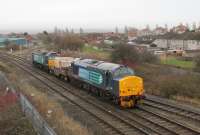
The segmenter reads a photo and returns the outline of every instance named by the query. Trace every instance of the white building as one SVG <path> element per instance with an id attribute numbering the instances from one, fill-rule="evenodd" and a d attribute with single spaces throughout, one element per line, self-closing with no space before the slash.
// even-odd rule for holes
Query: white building
<path id="1" fill-rule="evenodd" d="M 157 45 L 158 48 L 167 49 L 183 50 L 199 50 L 200 48 L 200 41 L 198 40 L 187 40 L 171 39 L 157 39 L 153 42 L 156 46 Z"/>
<path id="2" fill-rule="evenodd" d="M 154 35 L 163 35 L 167 33 L 168 32 L 167 28 L 159 27 L 158 27 L 153 31 Z"/>
<path id="3" fill-rule="evenodd" d="M 144 36 L 148 36 L 153 35 L 153 33 L 150 29 L 146 28 L 145 29 L 139 30 L 137 34 L 139 37 Z"/>

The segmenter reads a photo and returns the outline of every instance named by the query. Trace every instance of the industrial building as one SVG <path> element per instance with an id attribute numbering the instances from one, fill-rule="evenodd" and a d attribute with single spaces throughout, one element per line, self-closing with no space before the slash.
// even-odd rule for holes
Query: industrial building
<path id="1" fill-rule="evenodd" d="M 5 45 L 9 43 L 9 44 L 18 45 L 27 46 L 28 44 L 27 39 L 25 38 L 10 38 L 0 37 L 0 47 L 5 47 Z"/>

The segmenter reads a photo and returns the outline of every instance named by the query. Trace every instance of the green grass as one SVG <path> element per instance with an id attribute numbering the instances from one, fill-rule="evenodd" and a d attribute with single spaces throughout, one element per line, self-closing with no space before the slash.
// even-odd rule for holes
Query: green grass
<path id="1" fill-rule="evenodd" d="M 104 49 L 99 48 L 89 45 L 85 45 L 82 50 L 83 53 L 88 54 L 96 55 L 97 56 L 104 59 L 109 59 L 110 55 L 110 52 L 106 51 L 102 50 Z"/>
<path id="2" fill-rule="evenodd" d="M 171 65 L 174 66 L 182 68 L 187 68 L 191 69 L 195 67 L 195 63 L 193 61 L 189 61 L 179 60 L 174 57 L 167 57 L 169 58 L 165 58 L 161 60 L 161 64 Z"/>
<path id="3" fill-rule="evenodd" d="M 99 53 L 104 52 L 102 50 L 96 47 L 88 45 L 85 45 L 83 48 L 83 52 L 94 53 Z"/>

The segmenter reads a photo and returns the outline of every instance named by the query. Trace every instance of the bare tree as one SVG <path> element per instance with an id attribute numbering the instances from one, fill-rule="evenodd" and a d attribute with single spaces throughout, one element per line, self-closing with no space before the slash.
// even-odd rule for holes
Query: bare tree
<path id="1" fill-rule="evenodd" d="M 74 34 L 74 32 L 73 28 L 72 28 L 70 33 L 73 34 Z"/>
<path id="2" fill-rule="evenodd" d="M 118 34 L 119 33 L 118 28 L 117 26 L 115 29 L 115 33 Z"/>
<path id="3" fill-rule="evenodd" d="M 127 37 L 128 35 L 128 29 L 126 25 L 124 29 L 124 33 Z"/>
<path id="4" fill-rule="evenodd" d="M 65 31 L 65 33 L 69 33 L 69 30 L 66 26 Z"/>
<path id="5" fill-rule="evenodd" d="M 196 31 L 196 22 L 194 22 L 192 26 L 193 31 Z"/>
<path id="6" fill-rule="evenodd" d="M 81 36 L 84 32 L 82 28 L 81 27 L 80 30 L 79 29 Z"/>
<path id="7" fill-rule="evenodd" d="M 58 29 L 55 25 L 54 32 L 54 34 L 58 34 Z"/>
<path id="8" fill-rule="evenodd" d="M 150 27 L 148 23 L 146 26 L 146 29 L 150 30 Z"/>

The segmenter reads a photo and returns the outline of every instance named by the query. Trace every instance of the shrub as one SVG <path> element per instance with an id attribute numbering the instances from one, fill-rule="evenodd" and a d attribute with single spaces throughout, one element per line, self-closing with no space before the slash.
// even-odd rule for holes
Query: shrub
<path id="1" fill-rule="evenodd" d="M 140 61 L 147 63 L 158 63 L 159 61 L 158 57 L 150 52 L 149 52 L 145 50 L 145 51 L 141 53 L 141 56 L 142 60 Z"/>
<path id="2" fill-rule="evenodd" d="M 199 55 L 197 56 L 196 56 L 194 60 L 196 64 L 196 66 L 195 70 L 199 72 L 200 72 L 200 55 Z"/>
<path id="3" fill-rule="evenodd" d="M 125 45 L 119 44 L 121 45 L 116 45 L 115 49 L 114 50 L 111 55 L 111 58 L 113 62 L 122 62 L 129 61 L 133 63 L 134 63 L 138 62 L 140 58 L 138 57 L 140 57 L 139 54 L 136 49 L 131 46 L 127 45 Z"/>
<path id="4" fill-rule="evenodd" d="M 63 36 L 55 36 L 54 43 L 59 49 L 67 49 L 75 51 L 81 50 L 83 48 L 84 44 L 84 43 L 78 36 L 70 34 L 67 34 Z"/>
<path id="5" fill-rule="evenodd" d="M 160 83 L 160 88 L 159 86 L 160 92 L 160 94 L 165 97 L 169 98 L 173 96 L 180 96 L 194 98 L 199 98 L 200 100 L 200 96 L 199 91 L 200 87 L 199 82 L 200 84 L 199 77 L 200 76 L 188 75 L 183 75 L 179 77 L 173 76 L 172 76 L 164 81 Z"/>
<path id="6" fill-rule="evenodd" d="M 133 46 L 120 44 L 121 45 L 116 45 L 115 49 L 114 50 L 111 55 L 111 58 L 113 62 L 130 62 L 134 64 L 137 63 L 154 63 L 158 62 L 158 57 L 153 54 L 145 50 L 143 51 L 141 51 L 134 47 Z"/>

